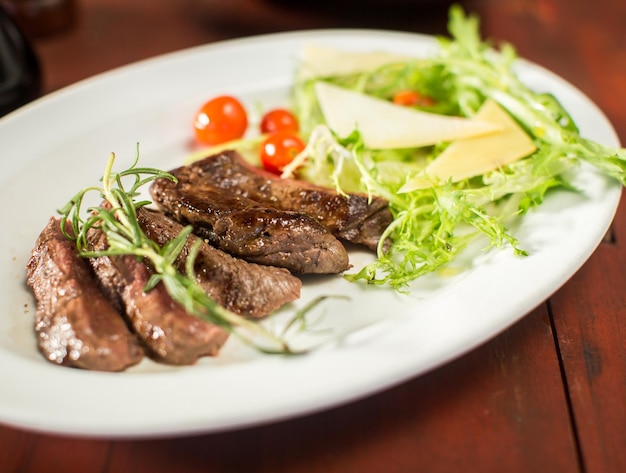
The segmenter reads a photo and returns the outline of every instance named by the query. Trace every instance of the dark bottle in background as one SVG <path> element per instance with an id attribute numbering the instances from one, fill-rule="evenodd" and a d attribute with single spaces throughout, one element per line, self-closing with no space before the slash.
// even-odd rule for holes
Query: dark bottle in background
<path id="1" fill-rule="evenodd" d="M 4 7 L 0 6 L 0 117 L 40 96 L 42 86 L 41 73 L 41 68 L 37 57 L 28 40 L 11 16 Z"/>

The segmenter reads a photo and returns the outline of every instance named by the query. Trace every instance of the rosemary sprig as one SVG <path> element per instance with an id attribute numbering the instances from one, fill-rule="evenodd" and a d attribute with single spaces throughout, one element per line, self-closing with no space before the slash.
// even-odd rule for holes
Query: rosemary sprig
<path id="1" fill-rule="evenodd" d="M 147 237 L 138 223 L 136 211 L 139 207 L 149 204 L 149 201 L 135 201 L 142 186 L 159 178 L 166 178 L 176 181 L 175 177 L 168 173 L 154 168 L 138 167 L 139 155 L 138 149 L 133 164 L 122 172 L 113 172 L 115 154 L 111 153 L 103 174 L 101 187 L 92 186 L 81 190 L 64 206 L 57 211 L 62 215 L 61 228 L 67 237 L 75 240 L 80 256 L 87 257 L 133 255 L 145 260 L 155 271 L 144 290 L 148 291 L 160 282 L 164 284 L 169 294 L 191 314 L 223 328 L 263 353 L 291 354 L 295 353 L 282 336 L 276 335 L 257 322 L 249 320 L 225 309 L 212 300 L 196 282 L 193 273 L 193 261 L 197 248 L 191 252 L 186 265 L 186 274 L 182 274 L 172 264 L 183 248 L 192 229 L 189 225 L 175 238 L 162 247 Z M 87 233 L 90 228 L 99 228 L 105 233 L 110 247 L 102 251 L 90 251 L 87 242 Z M 96 191 L 104 201 L 104 205 L 89 207 L 83 212 L 85 196 Z M 69 221 L 73 235 L 66 231 L 66 225 Z M 128 180 L 132 181 L 127 189 L 123 183 Z M 302 319 L 301 311 L 294 317 Z"/>

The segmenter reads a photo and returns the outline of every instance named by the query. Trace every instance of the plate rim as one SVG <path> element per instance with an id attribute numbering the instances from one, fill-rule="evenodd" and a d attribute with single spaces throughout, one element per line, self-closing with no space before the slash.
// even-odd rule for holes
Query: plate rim
<path id="1" fill-rule="evenodd" d="M 431 363 L 427 369 L 418 370 L 411 375 L 402 372 L 380 384 L 362 387 L 339 398 L 327 399 L 323 403 L 304 406 L 297 404 L 282 412 L 269 416 L 260 415 L 246 418 L 239 417 L 211 426 L 200 420 L 197 424 L 176 425 L 168 422 L 160 426 L 151 426 L 149 430 L 140 426 L 126 426 L 120 429 L 113 424 L 101 428 L 69 423 L 64 426 L 57 425 L 57 421 L 45 423 L 22 411 L 13 416 L 0 406 L 0 422 L 17 427 L 50 433 L 100 437 L 153 437 L 158 436 L 216 432 L 254 426 L 306 415 L 339 406 L 390 388 L 413 377 L 420 376 L 462 355 L 493 338 L 525 316 L 532 307 L 528 306 L 524 312 L 511 319 L 488 337 L 468 344 L 460 349 Z M 315 29 L 263 34 L 249 37 L 236 38 L 192 47 L 151 57 L 86 78 L 46 95 L 0 119 L 0 128 L 18 117 L 37 112 L 42 105 L 61 100 L 68 95 L 100 83 L 106 83 L 110 78 L 142 68 L 174 61 L 191 54 L 209 54 L 214 50 L 226 47 L 244 47 L 253 42 L 279 42 L 296 38 L 300 39 L 323 36 L 327 38 L 345 37 L 374 36 L 396 40 L 425 41 L 435 45 L 435 37 L 423 34 L 388 30 L 360 29 Z M 519 63 L 524 67 L 532 67 L 567 84 L 574 93 L 580 95 L 609 125 L 609 133 L 619 143 L 616 131 L 601 110 L 576 87 L 544 67 L 521 58 Z M 613 189 L 606 211 L 614 216 L 622 192 L 620 186 L 618 190 Z M 103 373 L 73 372 L 69 369 L 64 378 L 75 380 L 79 378 L 93 379 L 94 374 L 100 377 Z M 577 271 L 591 255 L 599 242 L 592 249 L 588 248 L 575 264 Z M 110 380 L 118 374 L 104 374 L 103 378 Z M 45 370 L 47 378 L 55 370 Z M 543 299 L 535 302 L 535 306 L 544 303 Z M 156 377 L 164 376 L 172 373 L 156 374 Z M 613 218 L 606 222 L 606 231 Z M 0 344 L 0 357 L 4 351 Z"/>

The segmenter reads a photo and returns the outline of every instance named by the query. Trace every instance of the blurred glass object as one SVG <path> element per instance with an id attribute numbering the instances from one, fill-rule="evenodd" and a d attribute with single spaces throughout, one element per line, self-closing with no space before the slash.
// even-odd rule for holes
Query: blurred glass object
<path id="1" fill-rule="evenodd" d="M 41 69 L 37 56 L 20 28 L 6 10 L 0 5 L 0 117 L 36 98 L 41 94 Z"/>

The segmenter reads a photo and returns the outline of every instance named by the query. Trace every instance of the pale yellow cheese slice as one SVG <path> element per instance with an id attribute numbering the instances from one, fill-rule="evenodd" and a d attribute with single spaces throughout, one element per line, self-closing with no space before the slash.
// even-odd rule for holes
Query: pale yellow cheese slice
<path id="1" fill-rule="evenodd" d="M 525 132 L 497 102 L 488 99 L 474 117 L 478 119 L 492 123 L 500 126 L 501 130 L 492 134 L 459 140 L 452 143 L 433 161 L 425 168 L 425 174 L 430 180 L 419 176 L 406 183 L 398 192 L 408 192 L 413 190 L 432 186 L 434 180 L 444 182 L 450 180 L 454 182 L 480 175 L 497 169 L 529 155 L 536 150 L 535 144 Z"/>
<path id="2" fill-rule="evenodd" d="M 375 149 L 413 148 L 433 145 L 443 141 L 449 141 L 492 133 L 500 129 L 500 125 L 475 118 L 454 117 L 426 112 L 394 104 L 390 102 L 320 81 L 315 84 L 315 92 L 327 125 L 342 139 L 357 129 L 361 133 L 365 146 Z"/>
<path id="3" fill-rule="evenodd" d="M 308 79 L 318 77 L 326 77 L 359 73 L 370 71 L 390 63 L 406 61 L 412 59 L 409 57 L 381 51 L 363 52 L 346 51 L 315 45 L 308 45 L 302 49 L 299 66 L 299 79 Z"/>

